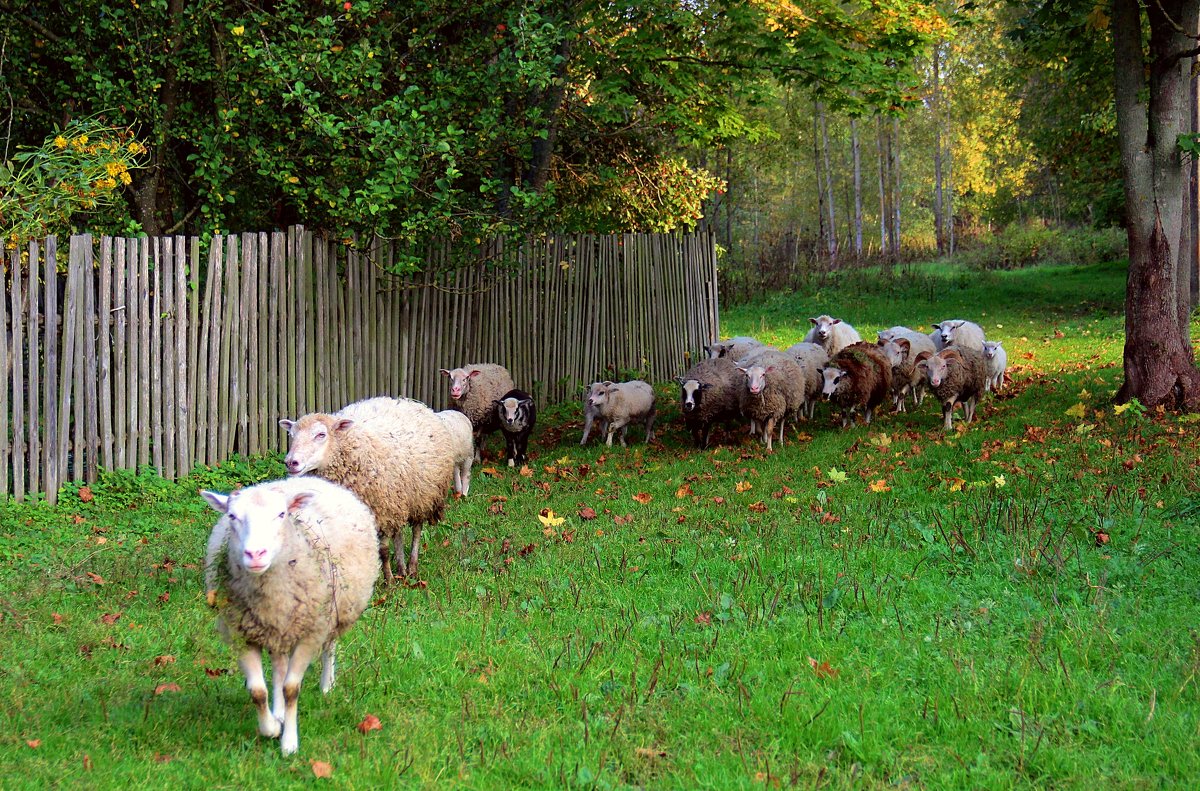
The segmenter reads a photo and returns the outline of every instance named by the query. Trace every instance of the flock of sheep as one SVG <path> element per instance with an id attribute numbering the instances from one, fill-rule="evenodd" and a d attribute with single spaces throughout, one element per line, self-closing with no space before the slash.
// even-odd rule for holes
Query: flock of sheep
<path id="1" fill-rule="evenodd" d="M 502 431 L 509 465 L 524 464 L 536 414 L 533 398 L 515 387 L 508 371 L 500 365 L 475 364 L 441 371 L 449 380 L 452 409 L 437 413 L 416 400 L 380 396 L 355 403 L 333 414 L 315 413 L 279 423 L 288 432 L 287 479 L 263 483 L 227 495 L 205 491 L 202 497 L 221 515 L 209 537 L 204 571 L 209 603 L 219 608 L 218 631 L 240 650 L 239 663 L 257 711 L 259 734 L 279 738 L 284 755 L 298 750 L 297 698 L 305 671 L 318 654 L 322 655 L 321 690 L 327 693 L 334 684 L 336 639 L 365 611 L 381 569 L 389 583 L 394 579 L 392 552 L 400 566 L 407 532 L 412 536 L 403 573 L 416 577 L 423 526 L 441 520 L 450 487 L 465 497 L 469 492 L 472 463 L 478 460 L 487 434 Z M 980 326 L 963 320 L 943 321 L 930 336 L 899 326 L 880 332 L 877 344 L 863 343 L 853 326 L 822 315 L 802 342 L 782 351 L 749 338 L 735 338 L 708 346 L 709 357 L 678 378 L 682 416 L 698 447 L 706 447 L 715 422 L 745 420 L 771 451 L 775 438 L 782 442 L 786 424 L 802 415 L 810 418 L 821 397 L 841 407 L 843 427 L 861 413 L 867 422 L 890 396 L 893 408 L 902 412 L 910 397 L 918 406 L 927 390 L 939 398 L 949 430 L 956 401 L 963 403 L 966 422 L 972 421 L 978 397 L 987 389 L 1002 387 L 1006 358 L 1000 342 L 986 342 Z M 650 442 L 656 417 L 654 388 L 640 381 L 592 383 L 584 396 L 584 445 L 596 420 L 609 446 L 617 435 L 624 446 L 629 424 L 642 425 Z M 271 659 L 273 688 L 269 697 L 263 670 L 263 650 Z"/>

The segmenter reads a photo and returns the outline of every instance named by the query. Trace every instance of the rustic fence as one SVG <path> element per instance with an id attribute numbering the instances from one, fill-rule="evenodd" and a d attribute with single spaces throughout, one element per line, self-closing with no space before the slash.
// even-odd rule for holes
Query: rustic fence
<path id="1" fill-rule="evenodd" d="M 285 232 L 216 236 L 203 246 L 199 238 L 121 238 L 72 236 L 65 263 L 53 237 L 9 253 L 0 303 L 0 375 L 0 500 L 44 493 L 52 503 L 63 481 L 94 481 L 99 469 L 151 467 L 168 478 L 185 475 L 196 464 L 213 464 L 234 455 L 281 451 L 286 441 L 277 419 L 316 410 L 330 411 L 371 394 L 407 395 L 443 409 L 449 396 L 438 370 L 471 362 L 499 362 L 543 403 L 576 396 L 582 384 L 613 371 L 639 371 L 659 380 L 678 374 L 718 332 L 715 252 L 711 235 L 574 235 L 532 240 L 506 250 L 498 243 L 454 266 L 445 247 L 429 254 L 424 272 L 399 276 L 388 273 L 395 251 L 384 241 L 357 249 L 294 227 Z"/>

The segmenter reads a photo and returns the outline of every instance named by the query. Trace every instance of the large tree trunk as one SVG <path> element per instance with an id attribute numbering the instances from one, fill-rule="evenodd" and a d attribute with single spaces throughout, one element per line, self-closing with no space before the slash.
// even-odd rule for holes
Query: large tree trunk
<path id="1" fill-rule="evenodd" d="M 945 252 L 945 240 L 943 206 L 943 160 L 940 82 L 940 44 L 934 46 L 932 57 L 932 111 L 934 126 L 934 178 L 935 182 L 934 197 L 934 214 L 936 243 L 938 254 L 942 256 Z"/>
<path id="2" fill-rule="evenodd" d="M 171 52 L 160 90 L 161 116 L 152 134 L 148 166 L 140 176 L 135 174 L 136 180 L 133 191 L 135 208 L 143 233 L 151 237 L 162 235 L 164 227 L 162 222 L 165 217 L 169 225 L 173 206 L 167 179 L 167 137 L 170 133 L 180 102 L 178 69 L 177 65 L 183 42 L 184 0 L 169 0 L 168 15 L 171 21 L 168 41 Z"/>
<path id="3" fill-rule="evenodd" d="M 831 268 L 836 267 L 838 249 L 833 180 L 833 172 L 830 164 L 829 145 L 829 139 L 827 125 L 827 119 L 823 105 L 818 105 L 818 112 L 820 127 L 822 157 L 825 176 L 826 209 L 828 214 L 828 227 L 827 250 Z"/>
<path id="4" fill-rule="evenodd" d="M 902 190 L 900 160 L 900 134 L 899 119 L 895 117 L 892 120 L 892 134 L 889 143 L 889 166 L 893 180 L 891 204 L 892 214 L 892 223 L 891 236 L 893 257 L 898 260 L 901 252 L 901 200 Z"/>
<path id="5" fill-rule="evenodd" d="M 1142 8 L 1137 0 L 1114 0 L 1112 23 L 1115 57 L 1117 123 L 1123 170 L 1130 260 L 1126 299 L 1125 381 L 1115 399 L 1121 404 L 1136 397 L 1145 406 L 1171 405 L 1192 409 L 1200 405 L 1200 370 L 1196 369 L 1189 335 L 1190 275 L 1184 262 L 1190 241 L 1189 223 L 1184 222 L 1187 179 L 1177 139 L 1189 130 L 1189 80 L 1196 41 L 1184 33 L 1196 29 L 1200 0 L 1160 0 L 1146 5 L 1145 14 L 1150 27 L 1148 59 L 1143 49 Z"/>
<path id="6" fill-rule="evenodd" d="M 856 259 L 862 259 L 863 245 L 863 222 L 861 163 L 860 144 L 856 119 L 850 118 L 850 125 L 853 171 L 853 207 L 854 211 L 853 226 L 854 251 Z"/>

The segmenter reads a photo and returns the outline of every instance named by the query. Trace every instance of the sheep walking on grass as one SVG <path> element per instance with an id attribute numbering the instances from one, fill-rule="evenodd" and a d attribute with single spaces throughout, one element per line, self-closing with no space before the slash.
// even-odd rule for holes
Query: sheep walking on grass
<path id="1" fill-rule="evenodd" d="M 987 389 L 996 392 L 1002 389 L 1007 366 L 1007 353 L 1003 346 L 1001 341 L 986 341 L 983 346 L 983 355 L 986 361 L 988 378 Z"/>
<path id="2" fill-rule="evenodd" d="M 824 371 L 823 396 L 842 408 L 842 428 L 852 424 L 855 412 L 861 412 L 869 426 L 873 418 L 874 411 L 891 393 L 892 368 L 887 358 L 876 345 L 860 342 L 847 347 L 833 357 Z"/>
<path id="3" fill-rule="evenodd" d="M 597 409 L 597 413 L 607 424 L 605 432 L 607 446 L 611 446 L 614 435 L 620 430 L 620 444 L 625 447 L 628 427 L 631 423 L 640 423 L 644 426 L 647 444 L 653 439 L 653 427 L 656 417 L 654 392 L 650 384 L 640 380 L 617 383 L 606 381 L 593 384 L 588 397 L 591 404 Z"/>
<path id="4" fill-rule="evenodd" d="M 918 364 L 926 375 L 931 392 L 937 397 L 942 406 L 945 430 L 950 431 L 953 427 L 953 410 L 956 403 L 963 403 L 965 424 L 970 424 L 974 418 L 979 397 L 985 392 L 987 379 L 987 367 L 982 353 L 969 348 L 955 348 L 951 347 L 923 360 Z"/>
<path id="5" fill-rule="evenodd" d="M 586 445 L 593 424 L 597 417 L 601 417 L 599 426 L 601 436 L 607 435 L 607 421 L 600 414 L 599 408 L 590 398 L 593 388 L 603 384 L 599 382 L 594 382 L 583 388 L 584 425 L 582 438 L 579 445 Z"/>
<path id="6" fill-rule="evenodd" d="M 380 397 L 353 403 L 335 414 L 313 413 L 295 420 L 280 420 L 280 425 L 290 433 L 290 447 L 284 461 L 290 475 L 313 473 L 351 489 L 375 511 L 386 578 L 391 583 L 393 575 L 389 554 L 394 548 L 398 564 L 403 555 L 405 527 L 411 526 L 412 543 L 405 572 L 414 578 L 417 574 L 422 526 L 441 520 L 447 494 L 455 475 L 454 444 L 443 422 L 425 405 L 415 400 Z"/>
<path id="7" fill-rule="evenodd" d="M 782 447 L 787 420 L 796 418 L 803 410 L 805 405 L 805 374 L 799 363 L 789 355 L 783 354 L 781 358 L 758 362 L 752 365 L 737 367 L 745 375 L 745 383 L 741 398 L 741 412 L 752 420 L 752 429 L 757 429 L 769 452 L 773 450 L 774 436 L 778 427 L 778 440 Z"/>
<path id="8" fill-rule="evenodd" d="M 702 450 L 708 447 L 713 423 L 735 419 L 740 416 L 740 395 L 745 386 L 745 379 L 732 360 L 724 358 L 702 360 L 676 380 L 681 387 L 680 406 L 686 427 L 692 435 L 696 448 Z"/>
<path id="9" fill-rule="evenodd" d="M 322 656 L 321 691 L 328 694 L 334 684 L 336 639 L 352 626 L 369 604 L 380 567 L 375 516 L 350 490 L 316 477 L 300 477 L 261 484 L 227 495 L 206 491 L 201 496 L 221 515 L 209 539 L 205 570 L 211 600 L 220 610 L 217 625 L 222 637 L 241 651 L 238 661 L 257 712 L 259 734 L 279 738 L 283 755 L 290 755 L 298 750 L 298 698 L 305 671 L 318 654 Z M 264 650 L 270 655 L 273 696 L 270 708 L 262 658 Z"/>
<path id="10" fill-rule="evenodd" d="M 469 419 L 462 412 L 455 410 L 444 410 L 434 414 L 444 423 L 451 440 L 451 449 L 454 462 L 454 487 L 456 492 L 464 498 L 469 492 L 474 455 L 473 428 Z"/>
<path id="11" fill-rule="evenodd" d="M 508 466 L 524 465 L 527 460 L 528 440 L 536 424 L 536 407 L 532 396 L 525 391 L 514 389 L 504 394 L 495 404 L 496 415 L 506 443 L 506 455 Z"/>
<path id="12" fill-rule="evenodd" d="M 496 400 L 515 387 L 511 375 L 503 366 L 487 363 L 475 363 L 452 369 L 439 369 L 450 381 L 451 408 L 461 411 L 471 420 L 475 435 L 475 461 L 482 461 L 483 447 L 487 436 L 500 428 L 494 405 Z"/>
<path id="13" fill-rule="evenodd" d="M 855 328 L 841 319 L 823 315 L 816 317 L 810 317 L 809 321 L 814 325 L 803 339 L 803 342 L 815 343 L 824 347 L 827 353 L 831 358 L 840 352 L 845 347 L 861 341 L 861 336 Z"/>

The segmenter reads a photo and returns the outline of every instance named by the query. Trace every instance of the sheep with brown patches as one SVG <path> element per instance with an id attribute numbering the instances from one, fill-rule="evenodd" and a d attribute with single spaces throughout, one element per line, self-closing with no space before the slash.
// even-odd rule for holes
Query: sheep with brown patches
<path id="1" fill-rule="evenodd" d="M 923 374 L 916 369 L 917 358 L 924 358 L 933 355 L 932 345 L 927 336 L 918 334 L 920 348 L 918 351 L 909 337 L 896 337 L 891 340 L 879 342 L 879 347 L 888 359 L 892 369 L 892 385 L 891 389 L 894 411 L 899 412 L 906 411 L 907 396 L 912 395 L 916 405 L 920 405 L 925 391 Z"/>
<path id="2" fill-rule="evenodd" d="M 832 358 L 828 366 L 824 368 L 823 396 L 842 409 L 842 428 L 850 425 L 856 412 L 862 412 L 868 425 L 872 422 L 875 409 L 886 400 L 891 392 L 892 382 L 892 370 L 888 359 L 875 344 L 860 342 L 848 346 Z"/>
<path id="3" fill-rule="evenodd" d="M 953 409 L 957 402 L 963 403 L 965 423 L 970 424 L 974 418 L 978 400 L 985 391 L 987 383 L 987 364 L 981 352 L 965 348 L 948 348 L 921 361 L 918 365 L 925 374 L 931 391 L 938 399 L 942 406 L 944 421 L 944 428 L 948 431 L 953 429 Z"/>
<path id="4" fill-rule="evenodd" d="M 376 514 L 386 579 L 394 579 L 388 552 L 394 548 L 398 562 L 402 554 L 405 528 L 411 525 L 412 543 L 405 572 L 414 578 L 417 572 L 422 526 L 441 520 L 447 495 L 454 477 L 454 443 L 444 423 L 424 404 L 414 400 L 379 397 L 354 403 L 333 414 L 311 413 L 294 421 L 283 419 L 279 425 L 290 433 L 290 446 L 284 461 L 291 476 L 311 472 L 346 487 L 363 499 Z"/>

